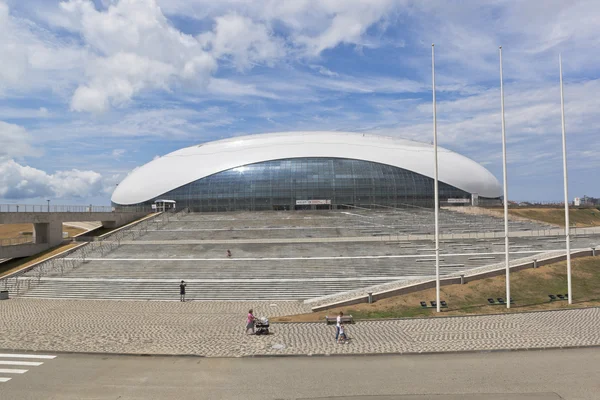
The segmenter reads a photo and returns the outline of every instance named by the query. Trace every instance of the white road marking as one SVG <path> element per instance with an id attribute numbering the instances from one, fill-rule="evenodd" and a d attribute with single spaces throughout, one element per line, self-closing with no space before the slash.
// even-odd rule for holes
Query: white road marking
<path id="1" fill-rule="evenodd" d="M 0 358 L 13 358 L 34 359 L 52 359 L 56 358 L 56 356 L 50 355 L 46 355 L 26 354 L 0 354 Z"/>
<path id="2" fill-rule="evenodd" d="M 41 359 L 48 360 L 56 358 L 58 356 L 50 355 L 29 354 L 7 353 L 0 353 L 0 366 L 24 366 L 35 367 L 43 365 L 45 362 L 37 361 L 22 361 L 17 359 Z M 10 368 L 0 368 L 0 375 L 11 374 L 26 374 L 30 369 Z M 0 384 L 9 381 L 13 378 L 0 376 Z M 9 360 L 2 360 L 2 358 L 7 359 Z"/>
<path id="3" fill-rule="evenodd" d="M 7 365 L 26 366 L 39 366 L 43 364 L 43 362 L 38 362 L 18 361 L 6 361 L 0 360 L 0 365 Z"/>
<path id="4" fill-rule="evenodd" d="M 22 374 L 27 372 L 29 370 L 21 369 L 0 369 L 0 373 L 5 374 L 12 374 L 10 373 L 18 374 Z"/>

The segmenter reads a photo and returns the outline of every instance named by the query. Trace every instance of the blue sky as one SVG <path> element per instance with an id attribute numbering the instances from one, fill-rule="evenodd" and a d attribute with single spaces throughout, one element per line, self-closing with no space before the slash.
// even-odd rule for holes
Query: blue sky
<path id="1" fill-rule="evenodd" d="M 431 86 L 431 43 L 436 43 L 436 74 L 439 144 L 467 156 L 485 166 L 502 181 L 498 46 L 503 45 L 509 197 L 515 200 L 562 200 L 562 158 L 557 54 L 563 54 L 570 185 L 570 196 L 600 196 L 596 171 L 600 168 L 599 114 L 600 70 L 599 64 L 600 30 L 600 1 L 491 1 L 297 0 L 93 0 L 0 0 L 0 190 L 0 203 L 43 203 L 47 198 L 58 204 L 109 204 L 112 190 L 132 169 L 168 152 L 197 143 L 244 134 L 305 130 L 337 130 L 369 132 L 430 142 L 432 138 Z"/>

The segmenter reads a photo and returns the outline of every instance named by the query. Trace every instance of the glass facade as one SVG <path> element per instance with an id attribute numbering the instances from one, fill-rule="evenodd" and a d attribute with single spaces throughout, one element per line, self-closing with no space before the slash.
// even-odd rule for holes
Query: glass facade
<path id="1" fill-rule="evenodd" d="M 177 201 L 177 208 L 188 207 L 193 211 L 278 210 L 288 210 L 310 208 L 344 208 L 348 206 L 362 206 L 366 207 L 381 206 L 401 207 L 408 206 L 433 207 L 434 179 L 407 170 L 383 164 L 352 159 L 326 158 L 295 158 L 262 162 L 238 167 L 208 176 L 165 193 L 145 203 L 152 204 L 157 199 L 168 199 Z M 439 181 L 440 203 L 450 198 L 471 199 L 471 194 Z M 331 203 L 316 206 L 312 205 L 298 205 L 297 200 L 325 200 Z"/>

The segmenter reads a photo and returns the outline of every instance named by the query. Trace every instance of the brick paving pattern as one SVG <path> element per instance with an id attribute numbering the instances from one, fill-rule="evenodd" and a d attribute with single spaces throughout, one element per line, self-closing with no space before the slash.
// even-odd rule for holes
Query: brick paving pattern
<path id="1" fill-rule="evenodd" d="M 253 308 L 257 316 L 273 316 L 307 312 L 309 308 L 301 302 L 237 302 L 213 301 L 199 302 L 107 301 L 89 301 L 36 299 L 14 299 L 0 302 L 0 349 L 22 350 L 149 354 L 191 354 L 212 357 L 234 357 L 260 355 L 403 353 L 540 348 L 600 345 L 600 308 L 579 309 L 519 314 L 358 322 L 348 327 L 351 342 L 345 345 L 334 343 L 334 326 L 327 326 L 323 323 L 287 323 L 271 324 L 272 334 L 267 336 L 244 335 L 245 316 L 249 308 Z"/>

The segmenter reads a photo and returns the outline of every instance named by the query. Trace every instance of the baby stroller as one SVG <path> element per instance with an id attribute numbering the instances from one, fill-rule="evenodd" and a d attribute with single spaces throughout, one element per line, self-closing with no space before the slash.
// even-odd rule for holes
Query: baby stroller
<path id="1" fill-rule="evenodd" d="M 256 327 L 255 335 L 268 335 L 269 333 L 269 322 L 267 318 L 266 317 L 262 317 L 260 318 L 256 318 L 255 321 L 255 329 Z"/>

